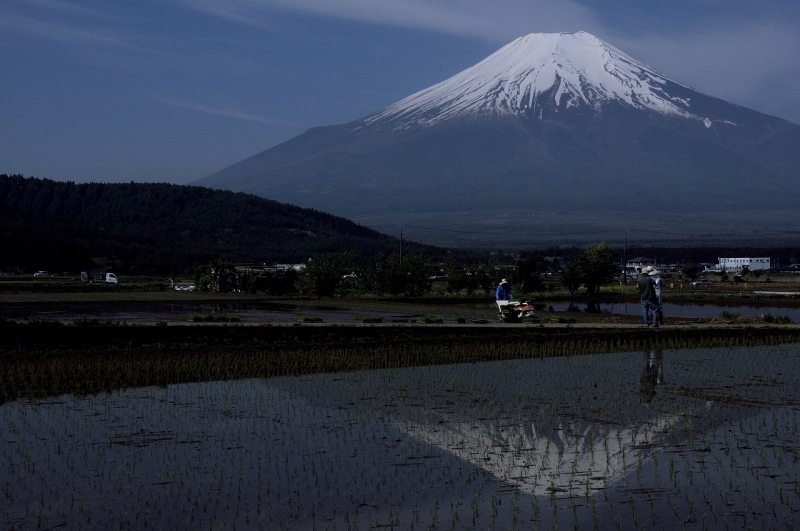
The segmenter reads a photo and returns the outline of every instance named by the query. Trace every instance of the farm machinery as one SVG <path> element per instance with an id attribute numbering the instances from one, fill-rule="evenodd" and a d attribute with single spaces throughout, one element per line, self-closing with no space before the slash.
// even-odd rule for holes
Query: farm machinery
<path id="1" fill-rule="evenodd" d="M 512 323 L 517 323 L 521 322 L 526 318 L 534 317 L 534 305 L 528 302 L 520 302 L 504 300 L 496 300 L 495 302 L 498 309 L 497 319 L 499 322 Z"/>

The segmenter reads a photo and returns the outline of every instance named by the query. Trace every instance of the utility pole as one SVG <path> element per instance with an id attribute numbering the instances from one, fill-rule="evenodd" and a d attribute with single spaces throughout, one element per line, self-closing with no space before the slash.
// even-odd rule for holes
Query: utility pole
<path id="1" fill-rule="evenodd" d="M 173 212 L 170 219 L 171 237 L 171 252 L 170 275 L 170 288 L 174 288 L 174 269 L 175 247 L 175 213 Z"/>
<path id="2" fill-rule="evenodd" d="M 400 233 L 400 252 L 399 256 L 400 260 L 400 265 L 402 265 L 402 252 L 403 234 L 403 230 L 401 226 Z"/>
<path id="3" fill-rule="evenodd" d="M 624 233 L 623 259 L 623 279 L 624 285 L 627 285 L 627 228 Z M 624 290 L 623 293 L 624 295 Z"/>

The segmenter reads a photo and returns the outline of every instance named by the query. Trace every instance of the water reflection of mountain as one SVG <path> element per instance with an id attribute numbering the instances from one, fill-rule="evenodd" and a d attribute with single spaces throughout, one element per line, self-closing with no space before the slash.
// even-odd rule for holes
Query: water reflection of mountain
<path id="1" fill-rule="evenodd" d="M 589 494 L 623 479 L 655 453 L 686 445 L 693 434 L 701 434 L 784 404 L 783 388 L 798 385 L 797 369 L 784 359 L 774 358 L 757 361 L 752 349 L 712 354 L 708 351 L 658 352 L 560 358 L 385 371 L 353 375 L 334 395 L 343 393 L 349 403 L 369 410 L 409 435 L 453 454 L 530 494 Z M 364 399 L 364 394 L 381 398 Z"/>

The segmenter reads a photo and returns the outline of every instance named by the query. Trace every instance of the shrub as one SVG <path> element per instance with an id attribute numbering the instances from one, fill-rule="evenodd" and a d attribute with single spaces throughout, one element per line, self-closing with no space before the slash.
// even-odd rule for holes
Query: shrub
<path id="1" fill-rule="evenodd" d="M 465 324 L 467 322 L 466 318 L 462 317 L 457 317 L 452 320 L 453 323 L 461 324 Z"/>
<path id="2" fill-rule="evenodd" d="M 318 316 L 314 316 L 302 315 L 303 316 L 299 316 L 298 321 L 302 323 L 319 323 L 324 322 L 322 318 Z"/>
<path id="3" fill-rule="evenodd" d="M 421 323 L 430 324 L 439 324 L 444 322 L 444 319 L 440 317 L 434 316 L 424 316 L 417 319 L 417 322 Z"/>
<path id="4" fill-rule="evenodd" d="M 735 320 L 743 316 L 739 313 L 735 313 L 724 310 L 719 314 L 719 318 L 725 320 Z"/>

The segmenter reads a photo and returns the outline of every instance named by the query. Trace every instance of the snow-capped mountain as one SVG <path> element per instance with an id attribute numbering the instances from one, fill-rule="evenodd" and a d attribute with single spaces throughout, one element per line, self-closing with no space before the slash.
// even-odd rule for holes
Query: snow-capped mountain
<path id="1" fill-rule="evenodd" d="M 198 181 L 201 185 L 242 191 L 375 223 L 400 223 L 435 217 L 437 226 L 466 225 L 466 218 L 490 224 L 502 217 L 493 228 L 513 225 L 517 231 L 520 218 L 548 212 L 585 219 L 591 212 L 602 225 L 613 211 L 615 223 L 630 227 L 643 217 L 681 215 L 679 223 L 691 223 L 692 213 L 718 212 L 739 224 L 773 219 L 777 210 L 793 212 L 800 197 L 800 126 L 706 95 L 672 79 L 586 32 L 528 35 L 515 40 L 482 61 L 444 81 L 350 123 L 310 129 L 303 134 Z"/>
<path id="2" fill-rule="evenodd" d="M 704 120 L 691 112 L 689 100 L 666 93 L 666 86 L 679 84 L 589 33 L 532 34 L 516 39 L 479 63 L 442 82 L 403 99 L 366 118 L 363 122 L 368 125 L 382 121 L 392 123 L 397 127 L 429 126 L 453 117 L 489 113 L 505 115 L 532 114 L 542 120 L 544 108 L 552 97 L 554 110 L 585 106 L 601 113 L 604 103 L 614 101 L 635 108 L 671 115 Z"/>

